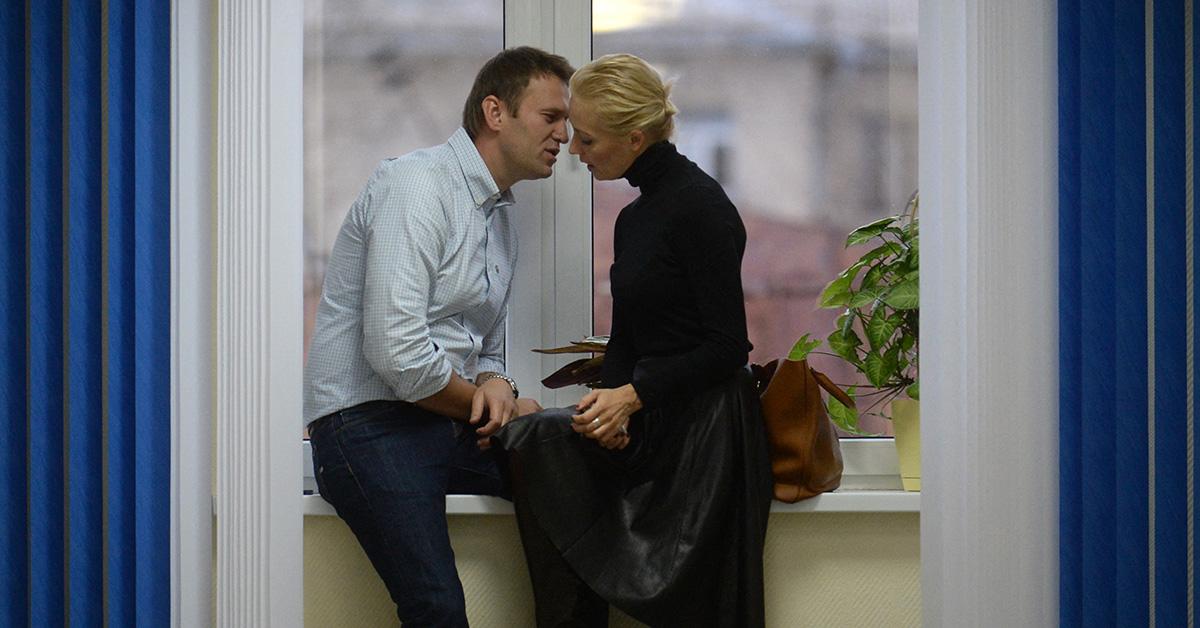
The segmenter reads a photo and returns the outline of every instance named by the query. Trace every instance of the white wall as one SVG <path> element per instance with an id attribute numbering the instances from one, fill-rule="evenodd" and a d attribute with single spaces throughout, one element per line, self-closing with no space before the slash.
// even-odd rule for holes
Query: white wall
<path id="1" fill-rule="evenodd" d="M 770 517 L 765 555 L 767 626 L 785 627 L 913 627 L 921 624 L 919 519 L 916 513 L 774 513 Z M 392 602 L 352 534 L 340 519 L 330 516 L 305 517 L 305 585 L 304 616 L 305 626 L 328 628 L 399 625 Z M 450 516 L 450 529 L 466 597 L 469 622 L 477 628 L 505 628 L 534 625 L 532 595 L 514 519 L 511 515 Z M 614 610 L 610 615 L 610 626 L 637 626 L 641 624 Z"/>

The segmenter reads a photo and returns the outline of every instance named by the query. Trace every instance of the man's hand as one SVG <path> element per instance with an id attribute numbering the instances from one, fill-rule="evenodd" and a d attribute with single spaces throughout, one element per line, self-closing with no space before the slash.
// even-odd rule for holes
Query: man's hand
<path id="1" fill-rule="evenodd" d="M 531 398 L 520 398 L 516 400 L 517 410 L 516 414 L 512 417 L 513 419 L 540 411 L 543 409 L 539 402 Z M 477 446 L 482 450 L 488 450 L 491 446 L 490 435 L 484 435 L 477 439 Z"/>
<path id="2" fill-rule="evenodd" d="M 477 426 L 477 433 L 482 437 L 488 437 L 506 423 L 517 415 L 517 401 L 513 396 L 513 388 L 505 381 L 498 378 L 492 378 L 478 386 L 473 397 L 471 413 L 468 422 Z"/>
<path id="3" fill-rule="evenodd" d="M 578 414 L 572 416 L 574 430 L 589 438 L 597 440 L 603 446 L 610 449 L 623 449 L 629 442 L 627 427 L 630 415 L 642 408 L 641 401 L 632 385 L 628 384 L 615 389 L 595 389 L 584 396 L 577 405 Z"/>

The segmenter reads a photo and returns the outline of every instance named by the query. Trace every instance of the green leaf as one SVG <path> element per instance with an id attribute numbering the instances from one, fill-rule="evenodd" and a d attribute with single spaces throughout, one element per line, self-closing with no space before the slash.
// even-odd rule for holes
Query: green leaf
<path id="1" fill-rule="evenodd" d="M 902 256 L 904 253 L 904 247 L 892 241 L 887 241 L 862 256 L 858 261 L 865 264 L 869 263 L 886 256 Z"/>
<path id="2" fill-rule="evenodd" d="M 853 294 L 845 305 L 851 308 L 861 308 L 871 304 L 880 298 L 880 291 L 877 289 L 867 289 Z"/>
<path id="3" fill-rule="evenodd" d="M 851 294 L 850 287 L 852 278 L 843 274 L 828 284 L 824 289 L 819 298 L 819 307 L 824 308 L 835 308 L 847 305 Z"/>
<path id="4" fill-rule="evenodd" d="M 899 218 L 896 216 L 890 216 L 871 222 L 856 229 L 848 235 L 845 247 L 848 247 L 865 242 L 879 235 L 890 225 Z"/>
<path id="5" fill-rule="evenodd" d="M 887 375 L 887 368 L 883 356 L 877 353 L 869 352 L 864 360 L 862 370 L 867 376 L 869 382 L 876 387 L 884 387 Z"/>
<path id="6" fill-rule="evenodd" d="M 907 387 L 905 391 L 908 397 L 915 400 L 919 400 L 919 380 L 912 384 Z"/>
<path id="7" fill-rule="evenodd" d="M 848 333 L 853 323 L 854 317 L 850 310 L 845 310 L 836 320 L 835 328 L 843 334 Z"/>
<path id="8" fill-rule="evenodd" d="M 806 333 L 796 342 L 790 351 L 786 359 L 792 361 L 798 361 L 806 359 L 810 352 L 821 344 L 820 339 L 811 339 L 810 334 Z"/>
<path id="9" fill-rule="evenodd" d="M 849 292 L 853 290 L 853 284 L 860 270 L 866 266 L 868 263 L 860 260 L 841 272 L 835 280 L 845 280 L 846 291 Z"/>
<path id="10" fill-rule="evenodd" d="M 859 260 L 844 270 L 839 275 L 839 277 L 848 277 L 852 282 L 858 273 L 867 263 L 861 260 Z"/>
<path id="11" fill-rule="evenodd" d="M 909 281 L 905 280 L 895 285 L 886 294 L 882 296 L 882 300 L 890 306 L 898 310 L 910 310 L 919 308 L 919 285 L 917 281 Z"/>
<path id="12" fill-rule="evenodd" d="M 851 329 L 834 331 L 827 339 L 829 345 L 833 352 L 854 365 L 858 365 L 860 360 L 857 354 L 856 348 L 862 345 L 861 340 L 855 332 Z"/>
<path id="13" fill-rule="evenodd" d="M 900 336 L 899 347 L 900 345 L 902 351 L 907 352 L 911 350 L 915 346 L 916 340 L 916 336 L 907 333 Z"/>
<path id="14" fill-rule="evenodd" d="M 883 346 L 891 337 L 900 323 L 900 317 L 894 314 L 890 315 L 883 309 L 878 309 L 871 317 L 865 329 L 869 345 L 873 348 L 877 349 Z"/>
<path id="15" fill-rule="evenodd" d="M 883 355 L 883 370 L 885 383 L 890 381 L 894 382 L 895 380 L 900 379 L 900 373 L 899 362 L 900 348 L 898 344 L 890 347 Z"/>
<path id="16" fill-rule="evenodd" d="M 889 265 L 880 264 L 874 266 L 865 274 L 859 287 L 859 290 L 867 290 L 877 288 L 880 280 L 889 269 Z"/>
<path id="17" fill-rule="evenodd" d="M 834 397 L 828 397 L 826 406 L 831 419 L 837 426 L 849 432 L 856 434 L 862 434 L 858 426 L 858 414 L 856 408 L 848 407 L 843 404 Z"/>

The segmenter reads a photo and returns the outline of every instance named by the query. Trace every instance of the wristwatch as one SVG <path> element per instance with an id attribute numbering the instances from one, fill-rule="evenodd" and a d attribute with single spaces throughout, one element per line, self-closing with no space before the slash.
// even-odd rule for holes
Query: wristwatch
<path id="1" fill-rule="evenodd" d="M 481 373 L 480 385 L 492 379 L 500 379 L 508 383 L 512 390 L 515 399 L 519 397 L 519 390 L 515 380 L 508 376 L 500 373 L 492 372 Z"/>

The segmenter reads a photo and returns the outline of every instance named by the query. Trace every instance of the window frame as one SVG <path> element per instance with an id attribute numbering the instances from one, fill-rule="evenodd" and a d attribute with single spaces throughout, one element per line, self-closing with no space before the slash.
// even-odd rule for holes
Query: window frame
<path id="1" fill-rule="evenodd" d="M 521 182 L 513 188 L 517 201 L 513 216 L 521 246 L 512 288 L 506 332 L 506 368 L 526 392 L 548 408 L 573 405 L 587 389 L 578 386 L 552 390 L 538 385 L 541 379 L 578 356 L 536 354 L 530 348 L 560 346 L 593 333 L 593 182 L 589 172 L 574 158 L 559 159 L 553 175 L 547 179 Z M 532 45 L 565 56 L 576 68 L 592 59 L 591 0 L 504 0 L 504 46 Z M 899 473 L 893 451 L 859 443 L 863 438 L 845 438 L 841 441 L 849 475 L 874 476 Z M 887 483 L 869 479 L 872 488 L 900 489 Z M 891 438 L 869 439 L 890 444 Z"/>
<path id="2" fill-rule="evenodd" d="M 506 334 L 506 368 L 526 392 L 548 408 L 573 405 L 587 389 L 578 386 L 552 390 L 537 384 L 542 378 L 579 356 L 536 354 L 528 348 L 561 346 L 593 333 L 593 182 L 589 172 L 575 158 L 560 159 L 551 178 L 520 183 L 513 188 L 517 200 L 514 217 L 520 243 L 520 254 L 512 288 Z M 504 46 L 533 45 L 564 56 L 577 68 L 592 59 L 591 0 L 504 0 Z M 900 490 L 899 471 L 892 438 L 843 438 L 841 444 L 846 466 L 847 486 L 876 490 Z"/>
<path id="3" fill-rule="evenodd" d="M 1054 274 L 1031 275 L 1017 288 L 1000 280 L 1011 262 L 1055 259 L 1056 167 L 1028 159 L 1053 143 L 1056 115 L 1054 58 L 1056 11 L 1052 4 L 1020 3 L 988 10 L 954 0 L 922 0 L 920 58 L 924 62 L 920 91 L 921 181 L 925 199 L 924 257 L 930 267 L 943 269 L 941 281 L 922 284 L 923 323 L 946 322 L 948 332 L 926 341 L 928 376 L 924 384 L 926 496 L 922 506 L 922 545 L 930 554 L 922 565 L 925 617 L 1010 616 L 1012 605 L 979 604 L 987 591 L 1004 590 L 1020 596 L 1025 617 L 1054 618 L 1057 547 L 1053 504 L 1057 504 L 1057 416 L 1053 391 L 1056 381 Z M 200 251 L 195 274 L 176 266 L 172 284 L 180 308 L 195 308 L 213 324 L 184 325 L 181 310 L 173 316 L 172 604 L 174 625 L 209 625 L 198 616 L 180 614 L 181 579 L 195 600 L 211 600 L 207 578 L 215 562 L 208 552 L 188 552 L 178 544 L 183 526 L 238 513 L 198 512 L 177 502 L 188 486 L 209 484 L 209 453 L 235 435 L 212 432 L 216 442 L 178 437 L 194 417 L 210 432 L 223 409 L 189 406 L 187 400 L 205 396 L 216 402 L 215 373 L 227 350 L 216 345 L 216 289 L 230 270 L 228 252 L 205 245 L 209 234 L 176 226 L 176 264 L 184 251 Z M 173 216 L 215 226 L 216 194 L 221 185 L 216 153 L 224 149 L 207 130 L 220 102 L 233 107 L 215 70 L 218 55 L 231 54 L 215 46 L 219 2 L 200 1 L 193 12 L 173 0 L 175 79 L 215 83 L 200 115 L 173 104 L 173 138 L 209 136 L 212 144 L 198 143 L 203 159 L 173 154 Z M 271 0 L 270 22 L 252 28 L 249 37 L 276 55 L 302 62 L 291 21 L 295 6 Z M 300 493 L 289 489 L 262 506 L 268 516 L 257 520 L 255 530 L 269 536 L 299 510 Z M 300 603 L 302 577 L 272 569 L 268 575 L 277 579 L 266 611 Z M 236 479 L 239 488 L 263 483 L 290 488 L 295 472 L 284 457 L 250 477 Z M 267 81 L 264 67 L 248 68 L 262 89 L 257 98 L 286 98 L 296 91 L 286 75 Z M 298 330 L 304 313 L 298 307 L 272 307 L 269 320 Z M 522 29 L 554 39 L 553 12 Z M 546 335 L 559 304 L 543 304 L 535 327 Z M 1024 132 L 1015 134 L 999 118 L 1008 110 L 1022 111 Z M 1000 355 L 1019 356 L 1021 368 L 996 369 L 989 361 Z M 294 436 L 295 416 L 268 416 L 272 431 L 278 423 Z M 199 50 L 178 48 L 189 29 L 198 32 Z M 1026 333 L 1009 334 L 1014 308 L 1019 310 Z M 965 335 L 963 324 L 982 320 L 1000 323 Z M 210 347 L 208 358 L 179 354 L 194 346 Z M 195 203 L 177 196 L 186 185 L 197 185 Z M 299 134 L 300 127 L 283 124 L 264 132 Z M 556 232 L 555 217 L 542 215 L 542 231 Z M 511 0 L 505 5 L 548 5 L 551 0 Z M 272 543 L 298 549 L 302 539 L 287 537 Z M 994 542 L 1012 538 L 1017 530 L 1025 542 L 1019 547 Z M 977 557 L 995 559 L 981 576 Z M 191 359 L 204 364 L 193 373 L 182 366 Z M 276 373 L 265 366 L 253 374 L 268 379 Z M 232 602 L 217 595 L 218 613 Z M 968 338 L 976 350 L 968 352 L 958 343 Z M 1005 150 L 994 154 L 979 148 L 999 145 Z M 284 226 L 298 244 L 300 230 Z M 271 613 L 272 625 L 288 625 Z M 560 252 L 544 241 L 541 250 Z M 995 394 L 999 388 L 1023 394 Z M 295 272 L 295 292 L 303 279 Z"/>
<path id="4" fill-rule="evenodd" d="M 506 354 L 506 367 L 527 392 L 536 390 L 535 395 L 545 407 L 573 405 L 580 397 L 583 389 L 574 387 L 550 391 L 536 383 L 570 361 L 571 356 L 535 354 L 527 349 L 562 345 L 592 334 L 592 190 L 590 173 L 574 158 L 559 159 L 553 176 L 545 180 L 521 182 L 513 189 L 518 203 L 514 216 L 521 248 L 509 306 Z M 577 67 L 591 60 L 591 0 L 504 0 L 504 47 L 532 45 L 561 55 Z"/>

